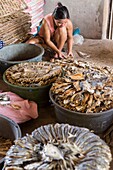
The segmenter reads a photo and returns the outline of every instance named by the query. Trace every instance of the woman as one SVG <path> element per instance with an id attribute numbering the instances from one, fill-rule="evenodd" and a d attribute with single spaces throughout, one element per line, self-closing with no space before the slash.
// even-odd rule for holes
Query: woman
<path id="1" fill-rule="evenodd" d="M 64 6 L 60 3 L 59 2 L 57 6 L 54 10 L 52 14 L 49 14 L 45 16 L 42 22 L 42 24 L 39 33 L 38 32 L 39 37 L 42 37 L 47 45 L 53 50 L 55 51 L 55 58 L 63 58 L 65 57 L 63 53 L 62 54 L 62 50 L 64 46 L 65 42 L 67 42 L 67 55 L 69 56 L 73 56 L 72 50 L 73 40 L 73 27 L 72 23 L 70 19 L 69 13 L 67 7 Z M 33 43 L 38 42 L 37 36 L 37 38 L 31 39 L 29 42 Z"/>

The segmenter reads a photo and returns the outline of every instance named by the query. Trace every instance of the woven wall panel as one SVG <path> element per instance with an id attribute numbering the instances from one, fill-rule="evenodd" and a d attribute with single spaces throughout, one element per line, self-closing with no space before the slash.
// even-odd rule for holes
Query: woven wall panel
<path id="1" fill-rule="evenodd" d="M 34 35 L 37 31 L 37 27 L 44 16 L 43 13 L 44 12 L 43 7 L 45 3 L 45 1 L 43 0 L 0 0 L 0 40 L 2 40 L 6 46 L 10 44 L 23 42 L 32 36 L 33 33 Z"/>
<path id="2" fill-rule="evenodd" d="M 10 44 L 22 42 L 29 38 L 30 35 L 29 35 L 31 23 L 31 18 L 29 14 L 28 13 L 24 13 L 21 9 L 21 11 L 19 11 L 11 15 L 7 16 L 6 16 L 0 20 L 0 40 L 1 40 L 6 44 L 4 45 L 8 45 Z"/>

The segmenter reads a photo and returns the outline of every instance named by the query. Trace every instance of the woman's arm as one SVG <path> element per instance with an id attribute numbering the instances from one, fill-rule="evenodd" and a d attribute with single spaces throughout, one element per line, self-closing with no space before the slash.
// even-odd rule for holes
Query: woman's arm
<path id="1" fill-rule="evenodd" d="M 61 52 L 57 47 L 51 40 L 50 30 L 46 21 L 47 20 L 43 20 L 43 25 L 42 23 L 43 30 L 43 34 L 44 32 L 43 37 L 47 45 L 52 49 L 58 54 L 58 56 L 62 58 L 63 54 Z"/>
<path id="2" fill-rule="evenodd" d="M 72 50 L 73 42 L 73 26 L 71 21 L 69 19 L 69 22 L 67 28 L 67 46 L 68 52 L 67 53 L 70 57 L 70 55 L 73 56 Z"/>

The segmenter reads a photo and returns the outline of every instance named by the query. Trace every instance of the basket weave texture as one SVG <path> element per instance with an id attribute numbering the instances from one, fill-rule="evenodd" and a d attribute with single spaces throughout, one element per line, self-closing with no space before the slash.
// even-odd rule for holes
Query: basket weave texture
<path id="1" fill-rule="evenodd" d="M 27 6 L 24 0 L 0 0 L 0 17 L 2 17 L 10 15 L 20 10 L 23 10 L 27 8 Z"/>
<path id="2" fill-rule="evenodd" d="M 31 23 L 31 18 L 29 14 L 30 13 L 25 13 L 24 11 L 27 7 L 26 2 L 25 4 L 24 0 L 0 0 L 0 34 L 0 40 L 2 40 L 5 45 L 13 44 L 15 43 L 19 43 L 24 41 L 28 39 L 30 35 L 29 35 Z"/>

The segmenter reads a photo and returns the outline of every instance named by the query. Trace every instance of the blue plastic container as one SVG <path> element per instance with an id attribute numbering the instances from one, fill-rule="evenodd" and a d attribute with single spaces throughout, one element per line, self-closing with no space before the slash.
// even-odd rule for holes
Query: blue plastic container
<path id="1" fill-rule="evenodd" d="M 75 28 L 73 32 L 73 36 L 79 34 L 80 34 L 80 30 L 77 26 L 77 28 Z"/>

